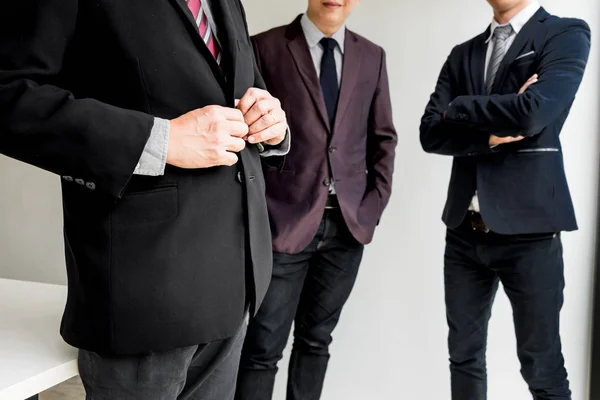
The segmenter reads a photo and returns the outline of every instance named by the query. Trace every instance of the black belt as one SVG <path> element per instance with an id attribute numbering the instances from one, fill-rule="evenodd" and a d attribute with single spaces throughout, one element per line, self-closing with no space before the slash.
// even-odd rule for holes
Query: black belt
<path id="1" fill-rule="evenodd" d="M 486 233 L 486 234 L 491 232 L 490 228 L 484 222 L 480 213 L 469 211 L 466 219 L 473 231 L 476 231 Z M 554 238 L 558 236 L 558 233 L 532 233 L 528 234 L 506 235 L 502 235 L 496 234 L 492 232 L 493 237 L 494 236 L 517 237 L 521 239 L 539 239 Z"/>
<path id="2" fill-rule="evenodd" d="M 339 208 L 339 204 L 337 196 L 333 194 L 330 194 L 327 199 L 325 209 L 337 209 Z"/>

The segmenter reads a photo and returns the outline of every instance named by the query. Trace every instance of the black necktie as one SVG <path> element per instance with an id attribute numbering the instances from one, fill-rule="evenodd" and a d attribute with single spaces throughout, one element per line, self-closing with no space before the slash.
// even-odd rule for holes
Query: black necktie
<path id="1" fill-rule="evenodd" d="M 339 91 L 338 77 L 334 55 L 334 51 L 337 45 L 338 45 L 335 39 L 329 38 L 323 38 L 320 43 L 324 50 L 321 65 L 320 82 L 324 99 L 330 122 L 330 126 L 333 126 L 338 99 Z"/>

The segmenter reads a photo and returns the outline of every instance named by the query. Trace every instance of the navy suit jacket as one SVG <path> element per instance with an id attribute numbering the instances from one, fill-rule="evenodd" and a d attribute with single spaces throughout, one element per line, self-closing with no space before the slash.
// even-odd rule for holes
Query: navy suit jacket
<path id="1" fill-rule="evenodd" d="M 455 47 L 444 65 L 421 122 L 420 139 L 425 152 L 454 156 L 451 179 L 443 219 L 449 228 L 455 228 L 463 221 L 474 193 L 478 192 L 482 217 L 491 230 L 503 234 L 543 233 L 576 230 L 577 224 L 563 165 L 563 158 L 559 136 L 583 77 L 590 49 L 590 28 L 583 20 L 554 17 L 541 8 L 518 34 L 500 66 L 490 95 L 485 95 L 484 68 L 489 30 L 465 43 Z M 524 135 L 524 140 L 491 148 L 488 144 L 490 134 L 502 137 Z M 540 79 L 519 96 L 518 91 L 529 78 L 537 73 Z"/>

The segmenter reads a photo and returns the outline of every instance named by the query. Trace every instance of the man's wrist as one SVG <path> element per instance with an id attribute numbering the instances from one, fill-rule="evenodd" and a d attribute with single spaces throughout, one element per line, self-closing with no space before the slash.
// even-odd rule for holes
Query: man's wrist
<path id="1" fill-rule="evenodd" d="M 291 146 L 291 135 L 289 126 L 283 139 L 279 144 L 275 145 L 268 145 L 264 146 L 264 150 L 260 154 L 262 157 L 281 156 L 287 155 L 289 153 Z"/>
<path id="2" fill-rule="evenodd" d="M 168 151 L 168 147 L 170 132 L 170 121 L 165 119 L 155 118 L 153 126 L 148 140 L 138 163 L 134 171 L 135 175 L 158 176 L 163 175 L 165 169 Z"/>

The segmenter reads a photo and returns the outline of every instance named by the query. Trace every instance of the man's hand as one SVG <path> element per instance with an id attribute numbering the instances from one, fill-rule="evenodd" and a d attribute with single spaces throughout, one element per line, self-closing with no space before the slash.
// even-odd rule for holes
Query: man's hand
<path id="1" fill-rule="evenodd" d="M 281 107 L 280 101 L 272 96 L 267 91 L 255 88 L 250 88 L 236 105 L 243 115 L 245 121 L 249 128 L 247 140 L 251 143 L 265 143 L 269 145 L 278 145 L 284 140 L 288 127 L 285 113 Z"/>
<path id="2" fill-rule="evenodd" d="M 490 148 L 498 145 L 510 143 L 522 140 L 524 137 L 522 136 L 514 137 L 508 136 L 510 137 L 499 137 L 494 135 L 490 135 L 489 144 Z"/>
<path id="3" fill-rule="evenodd" d="M 238 157 L 235 153 L 244 149 L 246 144 L 243 138 L 248 134 L 248 127 L 241 112 L 236 109 L 214 106 L 209 106 L 201 109 L 194 110 L 170 121 L 170 130 L 167 159 L 167 164 L 188 169 L 207 168 L 217 166 L 231 166 L 237 163 Z"/>
<path id="4" fill-rule="evenodd" d="M 499 137 L 494 135 L 490 135 L 489 143 L 490 147 L 496 146 L 498 145 L 510 143 L 522 140 L 524 138 L 523 136 L 511 137 Z M 525 92 L 528 88 L 530 86 L 538 81 L 538 76 L 539 75 L 535 74 L 530 77 L 527 81 L 521 88 L 517 94 L 521 94 Z"/>
<path id="5" fill-rule="evenodd" d="M 527 81 L 521 88 L 518 93 L 519 94 L 521 94 L 525 92 L 529 86 L 537 82 L 538 80 L 538 75 L 536 74 L 532 75 Z"/>

